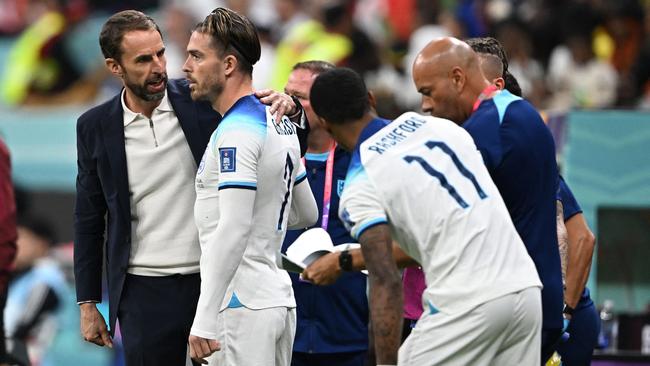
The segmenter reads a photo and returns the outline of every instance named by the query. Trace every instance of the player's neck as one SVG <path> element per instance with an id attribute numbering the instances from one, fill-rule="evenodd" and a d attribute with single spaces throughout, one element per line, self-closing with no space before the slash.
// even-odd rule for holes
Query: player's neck
<path id="1" fill-rule="evenodd" d="M 226 84 L 222 93 L 212 104 L 213 109 L 214 109 L 223 116 L 239 99 L 253 93 L 252 80 L 250 77 L 240 74 L 239 74 L 226 80 Z"/>
<path id="2" fill-rule="evenodd" d="M 340 129 L 345 130 L 340 133 L 339 144 L 344 148 L 349 151 L 353 151 L 356 146 L 362 132 L 365 128 L 375 117 L 372 113 L 366 113 L 362 118 L 350 123 L 345 124 L 338 126 Z"/>
<path id="3" fill-rule="evenodd" d="M 458 121 L 454 120 L 458 125 L 464 123 L 472 114 L 477 106 L 482 100 L 491 98 L 493 95 L 483 95 L 483 92 L 492 84 L 482 76 L 474 79 L 468 79 L 472 80 L 467 86 L 467 92 L 461 95 L 461 101 L 459 106 L 461 109 L 462 117 Z"/>
<path id="4" fill-rule="evenodd" d="M 331 147 L 334 142 L 333 138 L 323 129 L 319 128 L 311 130 L 308 136 L 308 147 L 307 152 L 316 154 L 325 152 L 329 151 Z"/>

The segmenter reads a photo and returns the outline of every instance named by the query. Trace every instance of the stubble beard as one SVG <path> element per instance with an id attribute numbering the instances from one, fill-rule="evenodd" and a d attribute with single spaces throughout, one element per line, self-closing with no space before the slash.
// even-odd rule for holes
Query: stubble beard
<path id="1" fill-rule="evenodd" d="M 166 72 L 156 76 L 145 81 L 145 83 L 141 85 L 134 83 L 132 83 L 125 79 L 125 84 L 128 89 L 132 91 L 134 95 L 143 100 L 148 102 L 159 101 L 164 97 L 167 85 L 168 79 Z M 147 85 L 158 83 L 162 78 L 164 86 L 162 92 L 152 93 L 147 90 Z"/>
<path id="2" fill-rule="evenodd" d="M 225 86 L 221 83 L 215 81 L 211 84 L 206 86 L 206 91 L 202 93 L 195 88 L 195 90 L 191 92 L 192 99 L 196 101 L 205 101 L 211 103 L 209 104 L 214 104 L 219 98 L 223 92 Z"/>

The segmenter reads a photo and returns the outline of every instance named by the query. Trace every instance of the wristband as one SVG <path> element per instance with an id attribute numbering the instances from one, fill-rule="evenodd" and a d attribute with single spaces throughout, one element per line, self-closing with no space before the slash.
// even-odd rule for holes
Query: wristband
<path id="1" fill-rule="evenodd" d="M 297 97 L 293 96 L 291 96 L 291 100 L 292 99 L 294 103 L 296 108 L 296 112 L 289 116 L 286 117 L 289 117 L 291 119 L 298 117 L 303 111 L 303 109 L 302 105 Z M 298 127 L 304 127 L 302 126 L 298 125 L 300 126 Z"/>
<path id="2" fill-rule="evenodd" d="M 563 314 L 566 314 L 572 316 L 574 314 L 575 310 L 575 309 L 566 304 L 565 303 L 563 310 Z"/>

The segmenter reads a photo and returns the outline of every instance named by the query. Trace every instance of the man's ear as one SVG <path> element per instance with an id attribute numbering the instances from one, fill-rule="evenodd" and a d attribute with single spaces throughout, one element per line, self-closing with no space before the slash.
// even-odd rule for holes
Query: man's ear
<path id="1" fill-rule="evenodd" d="M 232 73 L 236 70 L 238 63 L 238 62 L 237 58 L 233 55 L 228 55 L 226 56 L 225 56 L 223 61 L 224 67 L 224 73 L 226 77 L 231 76 Z"/>
<path id="2" fill-rule="evenodd" d="M 449 75 L 452 87 L 460 94 L 463 90 L 467 80 L 466 74 L 462 68 L 458 66 L 452 68 Z"/>
<path id="3" fill-rule="evenodd" d="M 316 117 L 316 125 L 330 133 L 330 130 L 328 125 L 325 119 L 317 115 L 315 115 Z"/>
<path id="4" fill-rule="evenodd" d="M 505 80 L 501 77 L 499 77 L 495 79 L 491 82 L 500 90 L 503 90 L 505 87 Z"/>
<path id="5" fill-rule="evenodd" d="M 368 91 L 368 97 L 370 106 L 372 109 L 372 110 L 376 111 L 376 99 L 373 92 L 372 91 Z"/>
<path id="6" fill-rule="evenodd" d="M 118 61 L 113 58 L 106 58 L 105 60 L 105 64 L 108 70 L 115 76 L 121 78 L 123 75 L 123 71 L 122 67 L 119 63 Z"/>

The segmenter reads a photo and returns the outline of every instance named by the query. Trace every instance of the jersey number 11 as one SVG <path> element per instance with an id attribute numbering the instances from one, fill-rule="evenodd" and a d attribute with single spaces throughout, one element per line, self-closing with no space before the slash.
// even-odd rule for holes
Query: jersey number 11
<path id="1" fill-rule="evenodd" d="M 451 196 L 455 199 L 462 208 L 466 208 L 470 206 L 459 194 L 455 187 L 451 185 L 444 174 L 433 167 L 423 158 L 419 156 L 409 155 L 403 158 L 407 163 L 418 162 L 428 174 L 438 179 L 442 187 L 446 189 Z M 472 183 L 481 199 L 488 197 L 478 183 L 473 173 L 467 169 L 463 163 L 459 159 L 457 155 L 448 145 L 443 142 L 435 141 L 429 141 L 424 144 L 431 150 L 437 147 L 450 157 L 460 173 Z"/>

